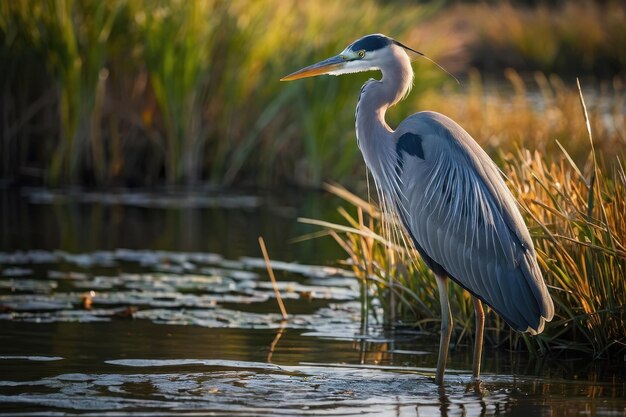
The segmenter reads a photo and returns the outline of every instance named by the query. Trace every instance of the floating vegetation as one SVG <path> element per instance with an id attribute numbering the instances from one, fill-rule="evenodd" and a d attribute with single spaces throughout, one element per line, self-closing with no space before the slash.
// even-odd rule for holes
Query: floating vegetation
<path id="1" fill-rule="evenodd" d="M 507 373 L 501 376 L 501 363 L 488 356 L 482 386 L 472 388 L 460 348 L 452 354 L 457 370 L 451 369 L 445 392 L 431 382 L 436 347 L 424 332 L 409 330 L 390 331 L 379 325 L 362 334 L 359 284 L 353 272 L 337 268 L 272 261 L 281 295 L 290 314 L 285 322 L 274 301 L 273 285 L 264 274 L 265 262 L 260 258 L 226 259 L 217 254 L 122 249 L 81 253 L 36 251 L 0 252 L 0 272 L 18 269 L 29 272 L 0 277 L 0 323 L 9 330 L 0 334 L 2 345 L 0 359 L 0 404 L 4 413 L 13 415 L 70 414 L 144 414 L 365 415 L 431 414 L 439 415 L 443 406 L 448 415 L 479 414 L 487 416 L 506 415 L 524 409 L 558 408 L 571 401 L 570 411 L 592 410 L 609 416 L 624 408 L 622 376 L 609 383 L 599 382 L 593 375 L 584 381 L 565 382 L 536 371 L 538 363 L 515 362 Z M 162 271 L 175 268 L 179 273 Z"/>
<path id="2" fill-rule="evenodd" d="M 266 304 L 275 297 L 273 284 L 262 276 L 266 262 L 261 258 L 242 258 L 238 260 L 227 260 L 216 254 L 119 249 L 114 251 L 101 251 L 77 254 L 60 251 L 48 252 L 44 251 L 0 252 L 0 264 L 4 279 L 0 279 L 0 319 L 39 322 L 81 322 L 104 321 L 122 318 L 143 319 L 165 324 L 188 324 L 214 328 L 278 328 L 283 319 L 275 307 Z M 286 274 L 289 280 L 282 279 L 275 284 L 285 300 L 312 302 L 316 300 L 337 303 L 347 303 L 358 310 L 352 302 L 358 298 L 358 285 L 351 272 L 336 268 L 280 262 L 271 262 L 275 269 Z M 290 316 L 289 327 L 294 328 L 323 330 L 330 326 L 339 326 L 340 331 L 352 330 L 355 314 L 340 315 L 339 308 L 320 306 L 314 314 L 295 314 Z"/>
<path id="3" fill-rule="evenodd" d="M 191 266 L 195 263 L 217 265 L 221 264 L 224 260 L 221 255 L 209 253 L 197 253 L 162 251 L 118 249 L 114 251 L 101 251 L 79 254 L 74 254 L 59 250 L 55 251 L 32 250 L 9 252 L 0 252 L 0 266 L 7 265 L 50 264 L 66 263 L 78 266 L 96 266 L 105 267 L 118 266 L 119 262 L 137 263 L 141 266 L 153 266 L 167 264 L 177 264 L 182 267 Z"/>
<path id="4" fill-rule="evenodd" d="M 262 203 L 262 197 L 221 192 L 202 192 L 197 188 L 195 193 L 188 189 L 182 191 L 174 188 L 168 189 L 144 191 L 121 189 L 114 191 L 92 191 L 80 189 L 74 189 L 56 190 L 44 188 L 32 188 L 24 187 L 21 192 L 31 203 L 40 204 L 62 203 L 67 202 L 88 204 L 93 203 L 108 205 L 119 205 L 146 208 L 228 208 L 247 209 L 259 207 Z"/>
<path id="5" fill-rule="evenodd" d="M 13 355 L 11 356 L 0 356 L 0 360 L 5 360 L 16 361 L 20 360 L 31 361 L 37 361 L 41 362 L 52 361 L 56 361 L 63 360 L 64 358 L 56 356 L 52 357 L 53 356 L 27 356 Z"/>

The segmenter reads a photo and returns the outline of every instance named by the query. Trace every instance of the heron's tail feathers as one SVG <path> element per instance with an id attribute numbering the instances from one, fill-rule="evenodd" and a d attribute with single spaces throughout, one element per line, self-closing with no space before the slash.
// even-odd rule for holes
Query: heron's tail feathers
<path id="1" fill-rule="evenodd" d="M 539 320 L 539 323 L 536 329 L 529 326 L 524 332 L 530 333 L 532 335 L 537 335 L 543 332 L 545 325 L 546 321 L 551 321 L 552 318 L 548 319 L 547 319 L 542 316 Z"/>
<path id="2" fill-rule="evenodd" d="M 525 257 L 525 262 L 522 263 L 522 269 L 531 288 L 539 307 L 540 315 L 538 322 L 534 327 L 529 326 L 529 327 L 526 331 L 534 335 L 541 333 L 544 329 L 545 323 L 551 321 L 554 316 L 554 306 L 553 301 L 549 293 L 536 259 L 536 255 L 527 254 Z"/>
<path id="3" fill-rule="evenodd" d="M 510 323 L 516 330 L 534 335 L 540 334 L 544 329 L 545 323 L 551 321 L 554 316 L 554 305 L 538 265 L 534 251 L 526 252 L 522 258 L 519 267 L 518 272 L 522 272 L 517 277 L 518 288 L 516 290 L 516 298 L 525 300 L 522 307 L 517 308 L 518 314 L 514 323 Z"/>

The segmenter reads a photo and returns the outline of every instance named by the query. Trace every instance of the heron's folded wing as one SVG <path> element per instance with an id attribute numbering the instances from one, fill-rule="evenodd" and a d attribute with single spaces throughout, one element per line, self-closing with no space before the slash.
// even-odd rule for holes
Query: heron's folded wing
<path id="1" fill-rule="evenodd" d="M 484 301 L 502 315 L 508 323 L 518 330 L 541 331 L 544 321 L 552 318 L 553 307 L 536 261 L 532 243 L 519 212 L 495 165 L 467 133 L 449 119 L 426 115 L 425 122 L 415 124 L 414 134 L 420 138 L 424 158 L 419 158 L 399 149 L 399 154 L 402 203 L 401 212 L 409 232 L 424 253 L 445 270 L 454 280 Z"/>

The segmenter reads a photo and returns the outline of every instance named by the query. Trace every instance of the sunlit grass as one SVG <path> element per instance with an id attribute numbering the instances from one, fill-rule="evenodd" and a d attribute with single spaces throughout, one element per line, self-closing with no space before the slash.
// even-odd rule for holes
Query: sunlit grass
<path id="1" fill-rule="evenodd" d="M 105 91 L 103 85 L 109 73 L 104 65 L 107 45 L 113 24 L 119 10 L 118 3 L 107 4 L 103 3 L 64 1 L 47 1 L 34 3 L 18 0 L 10 3 L 4 3 L 0 9 L 0 27 L 6 35 L 4 49 L 7 60 L 3 60 L 4 74 L 11 76 L 5 82 L 4 88 L 10 87 L 10 83 L 24 76 L 19 66 L 43 62 L 47 73 L 54 79 L 57 95 L 54 110 L 58 115 L 59 134 L 62 138 L 48 159 L 48 173 L 50 181 L 74 179 L 84 170 L 89 170 L 97 177 L 101 177 L 103 168 L 103 156 L 100 125 Z M 20 50 L 26 43 L 31 50 L 29 55 Z M 16 62 L 12 62 L 12 53 L 22 58 Z M 33 76 L 29 68 L 25 74 Z"/>
<path id="2" fill-rule="evenodd" d="M 190 1 L 164 0 L 152 2 L 121 0 L 97 3 L 83 0 L 47 0 L 35 3 L 19 0 L 0 3 L 0 49 L 2 84 L 2 174 L 17 177 L 24 172 L 48 183 L 144 184 L 209 182 L 228 185 L 234 183 L 319 185 L 327 179 L 353 184 L 363 176 L 363 164 L 356 148 L 352 124 L 360 85 L 374 73 L 339 78 L 328 77 L 291 83 L 278 82 L 281 76 L 340 51 L 349 42 L 367 33 L 384 32 L 461 71 L 470 48 L 463 31 L 455 31 L 455 25 L 441 23 L 440 16 L 467 16 L 474 34 L 478 33 L 485 51 L 497 41 L 530 56 L 540 55 L 554 41 L 582 47 L 585 62 L 619 54 L 624 9 L 612 3 L 606 26 L 602 7 L 590 5 L 561 7 L 557 19 L 540 7 L 526 10 L 508 6 L 445 7 L 401 2 L 356 1 L 328 2 L 284 0 L 250 1 Z M 579 162 L 580 129 L 568 123 L 575 108 L 571 86 L 555 77 L 536 76 L 535 80 L 525 81 L 509 70 L 506 91 L 497 91 L 474 75 L 460 88 L 426 59 L 414 62 L 416 81 L 411 97 L 390 114 L 391 124 L 420 109 L 441 110 L 463 124 L 482 144 L 493 149 L 513 149 L 518 145 L 551 153 L 556 151 L 553 138 L 565 140 L 572 155 Z M 603 98 L 590 106 L 599 150 L 612 152 L 624 143 L 624 90 L 617 80 L 598 89 Z M 569 33 L 567 23 L 587 22 L 585 35 Z M 499 19 L 476 19 L 476 15 L 499 13 Z M 541 39 L 540 25 L 547 27 L 549 39 Z M 611 51 L 596 47 L 613 42 Z M 534 93 L 545 107 L 536 107 Z"/>
<path id="3" fill-rule="evenodd" d="M 207 80 L 211 72 L 212 56 L 211 49 L 215 44 L 215 39 L 220 20 L 224 14 L 219 5 L 208 2 L 180 2 L 176 4 L 169 1 L 157 2 L 153 1 L 143 2 L 135 1 L 128 3 L 131 15 L 136 23 L 140 40 L 143 45 L 143 57 L 149 76 L 150 82 L 160 113 L 164 139 L 163 158 L 165 162 L 165 176 L 168 183 L 175 184 L 183 180 L 189 183 L 197 182 L 200 176 L 200 153 L 208 136 L 207 125 L 201 116 L 207 94 Z"/>
<path id="4" fill-rule="evenodd" d="M 382 5 L 373 0 L 332 3 L 289 1 L 175 1 L 139 2 L 124 0 L 102 2 L 50 0 L 33 4 L 19 0 L 0 5 L 0 48 L 4 59 L 3 118 L 9 120 L 3 149 L 28 149 L 31 142 L 42 141 L 55 150 L 38 157 L 43 160 L 48 183 L 91 182 L 105 184 L 123 181 L 154 183 L 162 179 L 171 184 L 194 183 L 201 180 L 229 184 L 244 177 L 263 183 L 282 181 L 318 185 L 325 176 L 350 177 L 358 154 L 341 150 L 354 136 L 334 119 L 351 120 L 355 102 L 363 76 L 349 84 L 327 79 L 317 86 L 310 82 L 287 84 L 278 82 L 282 75 L 343 49 L 344 45 L 367 32 L 385 31 L 401 38 L 431 10 L 424 6 Z M 51 90 L 28 92 L 46 98 L 22 105 L 24 91 L 14 86 L 23 75 L 47 81 Z M 27 114 L 26 126 L 36 125 L 40 118 L 46 120 L 47 130 L 17 142 L 24 129 L 23 122 L 12 122 Z M 425 78 L 440 79 L 439 73 L 425 66 L 421 72 Z M 359 26 L 345 24 L 345 9 L 353 10 L 349 18 L 359 22 Z M 20 164 L 9 164 L 15 172 Z M 22 114 L 15 114 L 16 103 Z"/>
<path id="5" fill-rule="evenodd" d="M 518 148 L 534 149 L 547 157 L 554 155 L 559 158 L 562 153 L 558 143 L 563 144 L 576 162 L 582 163 L 589 155 L 589 143 L 584 120 L 580 115 L 579 95 L 574 82 L 566 82 L 555 76 L 547 77 L 541 73 L 535 73 L 533 78 L 525 79 L 513 70 L 507 70 L 505 74 L 507 82 L 496 86 L 487 82 L 476 72 L 472 72 L 462 93 L 452 91 L 443 93 L 428 92 L 417 98 L 419 107 L 441 112 L 459 122 L 484 147 L 493 154 L 499 151 L 512 151 Z M 590 84 L 585 90 L 591 126 L 594 132 L 595 146 L 600 158 L 622 152 L 626 147 L 626 88 L 619 80 L 599 86 L 595 90 Z"/>

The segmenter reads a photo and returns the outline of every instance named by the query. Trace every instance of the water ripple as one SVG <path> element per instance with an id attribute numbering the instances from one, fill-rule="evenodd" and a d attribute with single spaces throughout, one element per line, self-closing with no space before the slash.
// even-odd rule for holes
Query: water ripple
<path id="1" fill-rule="evenodd" d="M 110 365 L 153 368 L 200 365 L 220 367 L 207 372 L 132 373 L 64 374 L 40 380 L 19 382 L 11 387 L 25 390 L 15 395 L 0 395 L 0 403 L 43 407 L 84 412 L 110 411 L 131 412 L 140 408 L 145 412 L 196 412 L 226 414 L 297 415 L 401 415 L 405 411 L 413 415 L 440 415 L 443 406 L 447 415 L 462 415 L 468 410 L 480 410 L 481 415 L 490 416 L 507 409 L 510 399 L 504 389 L 496 389 L 487 396 L 467 389 L 465 384 L 450 384 L 444 393 L 429 378 L 418 374 L 377 369 L 360 369 L 318 366 L 277 366 L 258 362 L 206 360 L 162 360 L 132 359 L 106 361 Z"/>

